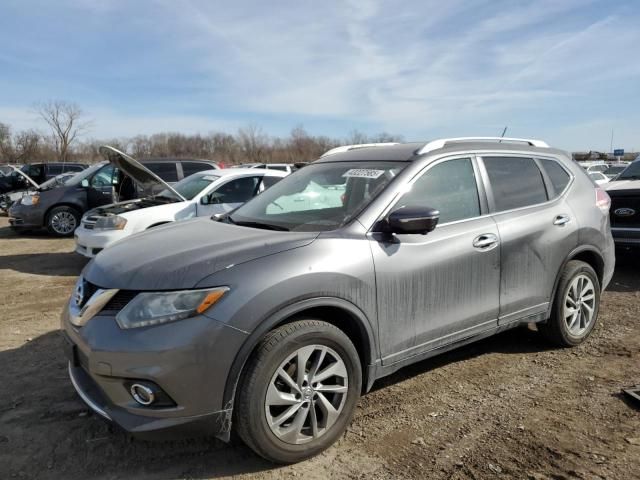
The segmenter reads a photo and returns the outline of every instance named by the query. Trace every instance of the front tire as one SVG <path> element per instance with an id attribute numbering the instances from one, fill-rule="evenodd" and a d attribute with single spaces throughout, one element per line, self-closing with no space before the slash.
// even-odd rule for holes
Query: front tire
<path id="1" fill-rule="evenodd" d="M 238 435 L 249 447 L 264 458 L 277 463 L 294 463 L 316 455 L 332 445 L 345 431 L 351 419 L 361 391 L 362 375 L 358 354 L 352 342 L 340 329 L 328 323 L 317 320 L 300 320 L 275 329 L 263 339 L 250 359 L 240 382 L 235 409 L 235 421 Z"/>
<path id="2" fill-rule="evenodd" d="M 81 217 L 80 213 L 72 207 L 64 206 L 54 208 L 47 214 L 46 225 L 48 232 L 59 237 L 67 237 L 73 235 L 75 229 L 79 226 Z"/>
<path id="3" fill-rule="evenodd" d="M 600 284 L 597 274 L 591 266 L 583 261 L 571 260 L 566 265 L 561 275 L 549 320 L 545 323 L 538 325 L 538 329 L 552 342 L 560 346 L 567 347 L 576 346 L 584 342 L 591 333 L 597 322 L 600 298 Z"/>

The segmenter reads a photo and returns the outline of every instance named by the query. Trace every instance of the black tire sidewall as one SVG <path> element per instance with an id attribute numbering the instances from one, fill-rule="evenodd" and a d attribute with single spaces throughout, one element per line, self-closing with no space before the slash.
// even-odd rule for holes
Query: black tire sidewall
<path id="1" fill-rule="evenodd" d="M 277 346 L 265 356 L 261 357 L 261 362 L 252 367 L 256 370 L 250 373 L 257 375 L 252 391 L 243 390 L 241 394 L 251 396 L 247 399 L 248 411 L 248 418 L 242 418 L 241 421 L 248 422 L 247 427 L 252 438 L 249 443 L 259 454 L 268 459 L 280 463 L 293 463 L 318 454 L 337 441 L 346 429 L 351 419 L 360 395 L 362 380 L 360 361 L 356 349 L 346 335 L 331 325 L 323 324 L 298 330 L 278 342 Z M 347 398 L 340 416 L 328 432 L 317 439 L 301 445 L 292 445 L 279 440 L 268 426 L 264 408 L 267 389 L 276 370 L 284 360 L 301 347 L 316 344 L 323 345 L 332 349 L 340 356 L 346 367 L 349 380 Z"/>
<path id="2" fill-rule="evenodd" d="M 69 237 L 73 235 L 75 230 L 80 226 L 81 216 L 78 211 L 71 207 L 63 206 L 53 208 L 47 215 L 46 220 L 46 227 L 49 233 L 56 236 L 61 237 Z M 73 231 L 67 234 L 64 234 L 56 232 L 51 225 L 51 221 L 53 216 L 57 213 L 64 211 L 71 213 L 74 217 L 76 221 L 76 226 Z"/>
<path id="3" fill-rule="evenodd" d="M 600 299 L 600 283 L 596 274 L 592 267 L 585 263 L 580 261 L 571 261 L 567 266 L 562 276 L 558 289 L 557 297 L 555 303 L 554 319 L 556 332 L 560 336 L 559 341 L 568 346 L 575 346 L 584 342 L 589 336 L 597 324 L 598 318 Z M 580 274 L 584 274 L 588 276 L 593 283 L 595 300 L 594 305 L 594 316 L 587 330 L 578 336 L 571 334 L 564 319 L 564 304 L 567 293 L 573 280 Z"/>

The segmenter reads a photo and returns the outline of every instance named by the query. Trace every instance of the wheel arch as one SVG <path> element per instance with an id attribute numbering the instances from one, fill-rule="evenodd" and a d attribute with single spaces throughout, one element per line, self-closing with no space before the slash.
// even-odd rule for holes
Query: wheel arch
<path id="1" fill-rule="evenodd" d="M 64 202 L 59 202 L 52 205 L 47 208 L 44 213 L 43 218 L 43 226 L 47 226 L 49 216 L 52 210 L 56 208 L 63 207 L 67 207 L 71 208 L 75 210 L 79 213 L 81 219 L 84 212 L 82 206 L 79 205 L 72 202 L 66 201 L 62 201 Z"/>
<path id="2" fill-rule="evenodd" d="M 580 260 L 590 265 L 595 271 L 601 287 L 602 285 L 604 274 L 604 267 L 605 263 L 602 255 L 598 249 L 594 246 L 588 245 L 583 245 L 572 250 L 566 257 L 557 273 L 554 283 L 551 299 L 547 314 L 547 319 L 551 312 L 555 299 L 560 278 L 568 262 L 572 260 Z"/>
<path id="3" fill-rule="evenodd" d="M 223 406 L 226 410 L 232 407 L 235 397 L 236 389 L 239 383 L 247 361 L 266 333 L 278 327 L 304 317 L 317 319 L 325 321 L 342 330 L 352 341 L 358 352 L 362 366 L 363 378 L 363 389 L 369 390 L 373 381 L 373 366 L 376 360 L 376 343 L 371 325 L 366 316 L 357 306 L 343 299 L 331 297 L 323 297 L 305 300 L 286 306 L 262 321 L 259 325 L 249 336 L 236 355 L 228 374 L 223 395 Z"/>

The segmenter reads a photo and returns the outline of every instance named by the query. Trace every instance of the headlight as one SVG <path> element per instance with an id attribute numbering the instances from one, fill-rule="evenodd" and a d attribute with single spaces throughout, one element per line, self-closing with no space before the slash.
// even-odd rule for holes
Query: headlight
<path id="1" fill-rule="evenodd" d="M 37 205 L 39 203 L 40 197 L 40 196 L 36 194 L 34 195 L 27 195 L 23 196 L 21 200 L 21 204 L 27 206 Z"/>
<path id="2" fill-rule="evenodd" d="M 127 222 L 126 218 L 120 216 L 114 215 L 107 216 L 102 216 L 98 218 L 94 226 L 94 229 L 101 230 L 120 230 L 124 229 Z"/>
<path id="3" fill-rule="evenodd" d="M 196 290 L 189 290 L 169 292 L 144 292 L 139 294 L 117 314 L 116 321 L 121 328 L 125 329 L 149 326 L 185 319 L 204 312 L 218 301 L 230 289 L 226 287 L 217 287 L 212 289 Z"/>

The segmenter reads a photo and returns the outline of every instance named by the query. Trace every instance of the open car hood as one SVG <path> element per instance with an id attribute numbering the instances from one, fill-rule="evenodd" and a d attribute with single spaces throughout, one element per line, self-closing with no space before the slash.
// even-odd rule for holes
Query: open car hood
<path id="1" fill-rule="evenodd" d="M 180 201 L 185 201 L 185 198 L 167 183 L 136 160 L 124 153 L 110 146 L 102 146 L 98 149 L 102 157 L 114 165 L 132 179 L 143 191 L 145 195 L 151 196 L 156 194 L 165 189 L 171 191 Z"/>
<path id="2" fill-rule="evenodd" d="M 18 168 L 14 166 L 10 166 L 12 169 L 26 179 L 34 188 L 38 189 L 40 185 L 37 183 L 29 176 Z"/>

